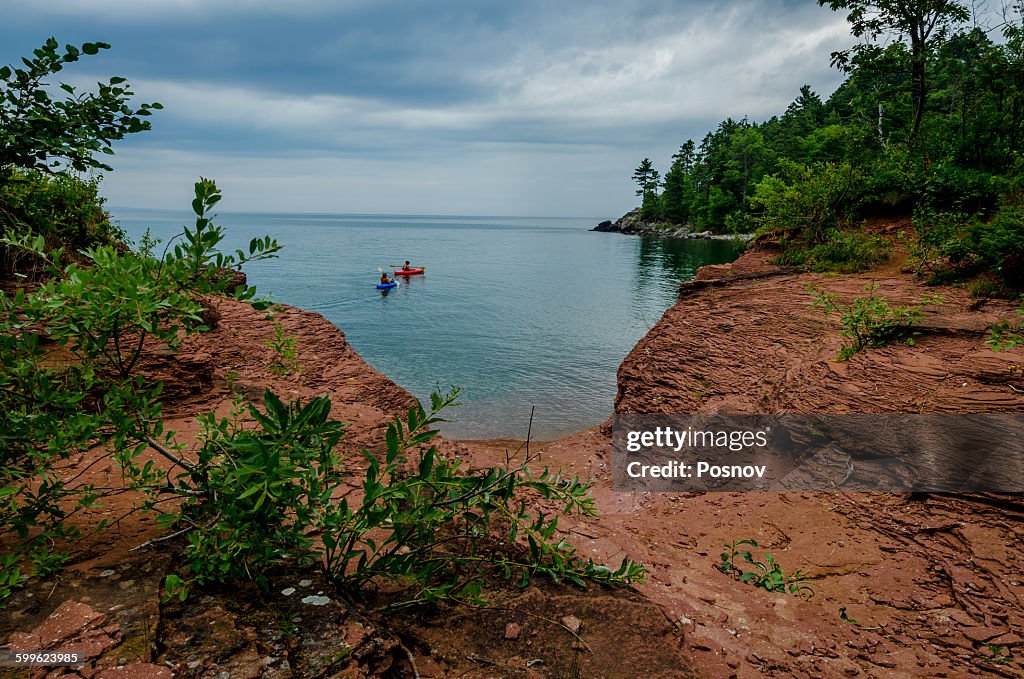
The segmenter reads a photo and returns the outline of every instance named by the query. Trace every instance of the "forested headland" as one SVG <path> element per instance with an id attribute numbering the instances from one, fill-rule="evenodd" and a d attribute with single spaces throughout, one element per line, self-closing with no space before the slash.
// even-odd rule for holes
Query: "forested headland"
<path id="1" fill-rule="evenodd" d="M 831 61 L 847 78 L 825 101 L 806 84 L 785 111 L 764 121 L 728 118 L 698 141 L 683 140 L 663 177 L 648 157 L 634 171 L 642 221 L 689 225 L 692 230 L 719 233 L 756 232 L 783 245 L 779 262 L 819 270 L 859 270 L 885 259 L 889 247 L 864 232 L 865 220 L 875 217 L 912 216 L 915 255 L 935 280 L 966 280 L 981 274 L 993 278 L 988 286 L 1017 290 L 1024 282 L 1024 33 L 1021 20 L 1024 3 L 980 9 L 978 5 L 947 0 L 818 0 L 823 7 L 845 14 L 858 44 L 830 55 Z"/>

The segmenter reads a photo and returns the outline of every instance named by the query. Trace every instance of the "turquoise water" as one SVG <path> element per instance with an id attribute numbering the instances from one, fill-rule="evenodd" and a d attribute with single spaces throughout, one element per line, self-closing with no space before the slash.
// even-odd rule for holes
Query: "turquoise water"
<path id="1" fill-rule="evenodd" d="M 422 400 L 437 386 L 461 385 L 463 405 L 449 414 L 456 420 L 442 428 L 445 434 L 461 438 L 525 437 L 534 406 L 533 437 L 552 438 L 603 422 L 612 412 L 617 367 L 628 352 L 674 301 L 679 281 L 691 278 L 700 265 L 732 261 L 739 252 L 731 242 L 646 238 L 591 232 L 595 219 L 293 214 L 220 213 L 216 221 L 227 230 L 227 248 L 244 247 L 252 237 L 270 234 L 285 247 L 279 258 L 247 266 L 250 283 L 279 302 L 319 312 L 344 331 L 348 340 L 366 361 Z M 113 208 L 112 213 L 135 241 L 148 229 L 164 241 L 191 222 L 187 213 Z M 405 261 L 428 266 L 425 273 L 386 293 L 375 289 L 378 268 Z"/>

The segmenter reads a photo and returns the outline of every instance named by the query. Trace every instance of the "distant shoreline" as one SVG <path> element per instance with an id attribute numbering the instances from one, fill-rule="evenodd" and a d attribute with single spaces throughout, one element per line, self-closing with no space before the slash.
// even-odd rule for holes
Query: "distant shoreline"
<path id="1" fill-rule="evenodd" d="M 708 231 L 696 232 L 692 230 L 691 225 L 683 224 L 672 224 L 664 222 L 650 222 L 642 220 L 639 213 L 639 207 L 627 213 L 615 221 L 606 220 L 589 230 L 595 232 L 619 233 L 627 235 L 649 236 L 653 237 L 716 240 L 738 240 L 744 242 L 750 242 L 756 236 L 752 233 L 734 234 L 718 234 Z"/>

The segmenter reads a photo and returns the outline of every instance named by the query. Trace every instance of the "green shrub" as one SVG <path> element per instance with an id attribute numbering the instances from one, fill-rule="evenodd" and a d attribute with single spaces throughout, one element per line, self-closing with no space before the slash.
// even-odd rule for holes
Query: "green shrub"
<path id="1" fill-rule="evenodd" d="M 429 442 L 439 432 L 430 428 L 444 408 L 454 403 L 458 389 L 446 395 L 433 394 L 429 413 L 420 404 L 410 408 L 404 421 L 396 417 L 387 429 L 383 459 L 364 451 L 368 467 L 359 484 L 346 483 L 349 474 L 334 452 L 344 427 L 328 419 L 331 403 L 326 397 L 286 405 L 267 391 L 265 411 L 249 404 L 230 418 L 205 417 L 197 462 L 190 462 L 176 482 L 192 493 L 177 515 L 164 515 L 163 521 L 186 526 L 185 564 L 165 585 L 168 596 L 184 597 L 193 585 L 222 584 L 249 578 L 266 589 L 271 571 L 282 565 L 320 564 L 341 591 L 354 598 L 371 583 L 390 582 L 397 606 L 442 601 L 481 603 L 483 580 L 492 577 L 511 579 L 523 587 L 538 575 L 583 586 L 589 581 L 611 584 L 639 581 L 645 569 L 626 559 L 614 570 L 581 558 L 567 541 L 556 534 L 559 518 L 531 508 L 525 497 L 556 505 L 561 513 L 593 514 L 593 503 L 586 484 L 545 471 L 533 478 L 525 460 L 475 474 L 461 471 L 457 460 L 445 460 Z M 362 498 L 350 503 L 352 487 L 361 487 Z M 255 426 L 242 424 L 242 413 L 255 421 Z M 418 453 L 414 464 L 408 459 L 411 449 Z"/>
<path id="2" fill-rule="evenodd" d="M 850 229 L 851 218 L 860 203 L 863 175 L 848 163 L 820 163 L 813 166 L 803 166 L 784 161 L 781 173 L 766 177 L 756 185 L 751 204 L 760 209 L 758 234 L 778 239 L 782 252 L 776 263 L 818 271 L 858 272 L 868 269 L 888 259 L 888 250 L 880 239 Z"/>
<path id="3" fill-rule="evenodd" d="M 941 269 L 948 267 L 968 269 L 973 257 L 966 236 L 971 226 L 971 219 L 967 214 L 956 212 L 942 212 L 922 207 L 915 211 L 913 222 L 917 236 L 914 253 L 918 260 L 918 271 Z M 958 276 L 966 275 L 967 271 L 961 271 Z"/>
<path id="4" fill-rule="evenodd" d="M 160 400 L 161 386 L 138 372 L 139 359 L 147 343 L 159 343 L 175 349 L 186 334 L 201 330 L 202 297 L 228 292 L 220 270 L 273 255 L 279 247 L 270 239 L 253 239 L 248 253 L 222 254 L 216 248 L 224 235 L 207 214 L 221 196 L 211 180 L 196 183 L 196 224 L 162 260 L 102 244 L 82 251 L 83 263 L 60 264 L 62 251 L 49 251 L 44 235 L 0 239 L 6 247 L 31 253 L 46 265 L 48 280 L 32 292 L 20 290 L 12 297 L 0 292 L 0 530 L 20 539 L 0 561 L 0 599 L 27 577 L 47 573 L 61 566 L 78 533 L 68 519 L 121 489 L 64 483 L 56 469 L 83 451 L 101 447 L 117 464 L 128 487 L 147 493 L 150 502 L 161 492 L 175 492 L 152 462 L 140 465 L 137 458 L 148 448 L 181 466 L 180 445 L 163 429 Z M 42 343 L 54 343 L 66 357 L 58 364 L 51 359 L 54 349 Z M 250 301 L 255 291 L 248 289 L 237 291 L 236 298 Z"/>
<path id="5" fill-rule="evenodd" d="M 783 251 L 776 259 L 776 263 L 787 266 L 796 266 L 810 271 L 851 273 L 865 271 L 886 261 L 889 256 L 889 249 L 882 239 L 862 232 L 833 230 L 827 234 L 825 242 L 814 245 L 805 245 L 799 241 L 786 241 Z"/>
<path id="6" fill-rule="evenodd" d="M 920 160 L 908 151 L 903 145 L 892 143 L 874 158 L 867 162 L 863 184 L 863 193 L 861 205 L 865 210 L 887 213 L 895 210 L 908 209 L 918 201 L 922 193 L 923 175 Z"/>
<path id="7" fill-rule="evenodd" d="M 483 583 L 488 577 L 500 577 L 525 587 L 535 575 L 583 586 L 588 581 L 610 584 L 635 582 L 644 579 L 644 567 L 625 558 L 615 570 L 578 556 L 574 547 L 558 534 L 558 514 L 594 514 L 594 503 L 587 484 L 577 478 L 565 478 L 544 468 L 536 477 L 529 468 L 534 458 L 510 459 L 505 465 L 478 472 L 461 471 L 459 461 L 442 458 L 434 446 L 426 446 L 439 433 L 429 427 L 439 420 L 438 414 L 455 400 L 457 390 L 445 396 L 433 394 L 429 413 L 419 405 L 409 409 L 405 422 L 396 417 L 387 429 L 384 459 L 365 454 L 369 466 L 362 481 L 363 497 L 352 504 L 344 497 L 324 515 L 322 538 L 326 549 L 325 562 L 327 573 L 343 590 L 352 592 L 382 578 L 410 589 L 401 596 L 402 604 L 448 600 L 481 603 Z M 409 450 L 418 452 L 413 464 L 406 458 Z"/>
<path id="8" fill-rule="evenodd" d="M 1024 206 L 1016 205 L 1011 206 L 1007 205 L 1000 208 L 989 221 L 973 221 L 966 239 L 971 252 L 977 256 L 981 262 L 1008 285 L 1017 289 L 1024 287 Z"/>
<path id="9" fill-rule="evenodd" d="M 1018 153 L 1010 166 L 1006 168 L 1005 174 L 994 176 L 993 183 L 1004 205 L 1024 205 L 1024 154 Z"/>
<path id="10" fill-rule="evenodd" d="M 750 203 L 758 212 L 759 235 L 779 238 L 785 242 L 798 242 L 810 246 L 827 242 L 836 229 L 847 223 L 859 204 L 861 173 L 848 163 L 818 163 L 812 166 L 801 165 L 790 161 L 780 161 L 780 172 L 764 177 L 756 186 Z"/>
<path id="11" fill-rule="evenodd" d="M 924 187 L 923 198 L 930 208 L 939 211 L 951 211 L 975 213 L 989 212 L 998 203 L 999 197 L 998 187 L 991 173 L 963 167 L 948 162 L 930 168 Z"/>
<path id="12" fill-rule="evenodd" d="M 941 303 L 942 297 L 924 297 L 919 306 L 892 306 L 885 300 L 875 295 L 877 285 L 873 282 L 864 288 L 868 296 L 855 298 L 850 302 L 842 302 L 837 295 L 818 290 L 811 286 L 807 289 L 816 297 L 813 306 L 821 309 L 827 316 L 838 311 L 843 328 L 840 333 L 847 341 L 842 343 L 838 359 L 846 360 L 864 348 L 881 346 L 895 339 L 904 339 L 908 345 L 914 345 L 913 328 L 919 324 L 924 315 L 922 306 Z"/>
<path id="13" fill-rule="evenodd" d="M 983 276 L 970 281 L 967 286 L 968 295 L 973 299 L 983 300 L 987 299 L 998 298 L 1011 299 L 1014 295 L 1006 287 L 989 277 Z"/>
<path id="14" fill-rule="evenodd" d="M 110 224 L 109 214 L 103 209 L 104 199 L 98 193 L 99 179 L 87 180 L 64 174 L 49 175 L 38 171 L 14 171 L 9 182 L 0 185 L 0 233 L 14 239 L 30 236 L 43 236 L 47 252 L 62 248 L 67 255 L 89 247 L 112 244 L 124 238 L 123 230 Z M 41 266 L 37 257 L 0 245 L 0 277 L 17 272 L 24 273 L 27 268 Z"/>
<path id="15" fill-rule="evenodd" d="M 343 425 L 329 419 L 331 400 L 323 396 L 304 404 L 297 402 L 286 404 L 268 390 L 264 395 L 264 408 L 238 402 L 231 418 L 217 418 L 213 412 L 199 418 L 202 428 L 196 458 L 177 480 L 180 488 L 201 491 L 201 495 L 190 495 L 178 515 L 164 515 L 162 521 L 192 526 L 184 552 L 190 579 L 198 584 L 225 583 L 250 578 L 265 586 L 265 572 L 284 563 L 311 564 L 319 555 L 308 532 L 318 524 L 341 480 L 335 448 L 344 433 Z"/>
<path id="16" fill-rule="evenodd" d="M 787 576 L 780 565 L 770 553 L 766 553 L 763 561 L 756 560 L 750 551 L 741 549 L 742 546 L 758 547 L 758 543 L 753 538 L 724 544 L 724 550 L 720 555 L 719 570 L 741 581 L 771 592 L 786 593 L 808 597 L 814 596 L 814 589 L 805 583 L 809 578 L 798 569 Z M 737 557 L 754 566 L 755 570 L 746 572 L 737 562 Z"/>
<path id="17" fill-rule="evenodd" d="M 938 212 L 920 209 L 915 216 L 915 225 L 918 235 L 917 255 L 923 267 L 937 268 L 932 282 L 944 282 L 948 280 L 960 280 L 981 271 L 990 272 L 1011 289 L 1024 288 L 1024 205 L 1003 205 L 988 219 L 956 212 Z"/>

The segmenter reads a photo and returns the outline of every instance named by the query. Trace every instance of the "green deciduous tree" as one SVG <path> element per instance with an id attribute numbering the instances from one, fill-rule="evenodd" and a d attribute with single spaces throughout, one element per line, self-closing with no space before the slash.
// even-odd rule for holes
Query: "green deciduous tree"
<path id="1" fill-rule="evenodd" d="M 111 143 L 130 134 L 150 129 L 150 123 L 144 119 L 154 109 L 163 108 L 159 103 L 145 103 L 134 109 L 129 103 L 133 93 L 123 77 L 112 77 L 106 83 L 98 82 L 96 92 L 79 92 L 72 85 L 63 84 L 59 86 L 66 96 L 57 99 L 52 95 L 47 78 L 61 71 L 66 64 L 76 62 L 84 55 L 94 55 L 110 46 L 101 42 L 83 44 L 80 48 L 67 44 L 61 54 L 57 40 L 50 38 L 19 65 L 0 67 L 0 183 L 13 167 L 32 168 L 50 172 L 63 166 L 80 172 L 94 168 L 110 170 L 109 166 L 95 158 L 95 153 L 112 154 Z"/>
<path id="2" fill-rule="evenodd" d="M 954 0 L 818 0 L 818 5 L 828 5 L 833 11 L 846 10 L 853 35 L 874 40 L 886 34 L 909 43 L 910 92 L 912 105 L 912 120 L 907 142 L 911 147 L 915 144 L 924 118 L 929 84 L 928 67 L 938 47 L 956 26 L 969 18 L 969 12 L 963 4 Z M 833 62 L 841 67 L 848 66 L 850 57 L 866 47 L 857 46 L 848 51 L 833 53 Z"/>

